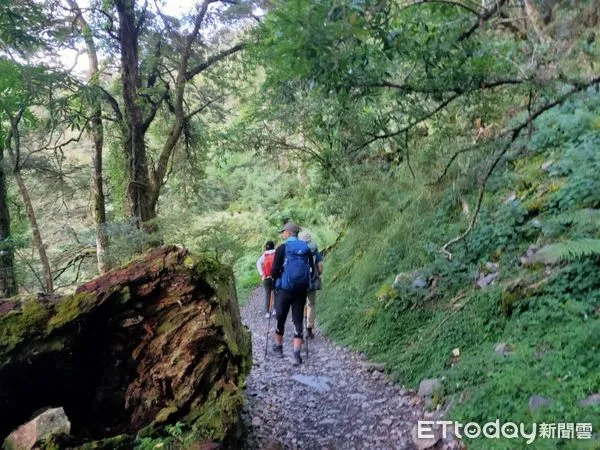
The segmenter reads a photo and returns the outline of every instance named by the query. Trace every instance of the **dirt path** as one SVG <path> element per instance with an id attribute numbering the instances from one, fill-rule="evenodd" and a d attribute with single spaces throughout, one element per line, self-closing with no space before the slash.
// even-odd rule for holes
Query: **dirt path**
<path id="1" fill-rule="evenodd" d="M 252 446 L 261 449 L 411 449 L 415 448 L 410 436 L 411 429 L 421 415 L 420 406 L 414 406 L 419 400 L 411 393 L 388 381 L 384 374 L 373 369 L 357 354 L 337 346 L 317 332 L 315 339 L 309 341 L 309 357 L 303 349 L 304 364 L 298 368 L 291 367 L 291 323 L 288 319 L 284 344 L 284 359 L 274 357 L 269 346 L 268 356 L 265 361 L 265 343 L 267 324 L 263 309 L 263 292 L 261 288 L 253 294 L 242 311 L 242 320 L 252 331 L 254 365 L 247 381 L 246 393 L 248 404 L 246 413 L 254 434 Z M 270 327 L 274 329 L 274 318 Z"/>

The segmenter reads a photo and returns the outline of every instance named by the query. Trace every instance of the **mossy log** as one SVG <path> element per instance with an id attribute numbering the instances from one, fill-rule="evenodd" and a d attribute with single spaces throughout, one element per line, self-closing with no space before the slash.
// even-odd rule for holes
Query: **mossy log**
<path id="1" fill-rule="evenodd" d="M 241 323 L 232 271 L 210 258 L 190 254 L 186 249 L 170 246 L 152 250 L 124 267 L 113 270 L 79 287 L 75 294 L 60 298 L 36 298 L 0 300 L 0 435 L 5 436 L 42 408 L 63 406 L 72 424 L 73 442 L 77 445 L 118 436 L 148 433 L 167 423 L 186 422 L 205 439 L 222 441 L 230 437 L 238 422 L 238 413 L 243 401 L 242 386 L 252 361 L 250 335 Z"/>

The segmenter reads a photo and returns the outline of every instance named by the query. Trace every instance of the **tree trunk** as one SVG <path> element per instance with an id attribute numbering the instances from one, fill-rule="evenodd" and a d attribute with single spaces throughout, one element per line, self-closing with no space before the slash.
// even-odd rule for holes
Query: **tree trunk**
<path id="1" fill-rule="evenodd" d="M 121 58 L 121 67 L 123 87 L 122 91 L 125 110 L 126 127 L 125 146 L 124 150 L 129 164 L 128 209 L 129 215 L 134 218 L 138 227 L 149 231 L 153 231 L 153 226 L 146 223 L 156 217 L 156 211 L 152 199 L 144 135 L 142 111 L 140 104 L 139 91 L 141 87 L 141 79 L 139 69 L 138 38 L 134 5 L 135 0 L 117 0 L 116 4 L 119 17 L 119 39 Z"/>
<path id="2" fill-rule="evenodd" d="M 50 405 L 63 407 L 73 426 L 71 441 L 59 448 L 72 448 L 90 441 L 111 439 L 102 443 L 88 443 L 87 448 L 132 449 L 136 433 L 143 429 L 148 433 L 165 425 L 180 422 L 202 431 L 206 439 L 220 441 L 235 438 L 243 399 L 244 380 L 252 364 L 250 335 L 241 322 L 232 270 L 205 256 L 189 254 L 186 249 L 171 246 L 154 249 L 126 266 L 113 270 L 79 287 L 75 294 L 59 299 L 25 299 L 0 301 L 0 318 L 6 330 L 0 347 L 0 391 L 0 437 L 28 420 L 35 411 Z M 224 448 L 241 448 L 238 444 Z"/>
<path id="3" fill-rule="evenodd" d="M 21 173 L 19 164 L 20 146 L 20 136 L 18 126 L 22 112 L 18 117 L 11 119 L 11 130 L 7 148 L 11 161 L 13 169 L 13 174 L 17 182 L 18 188 L 25 206 L 32 230 L 34 245 L 37 249 L 43 269 L 44 275 L 44 288 L 46 293 L 51 294 L 53 291 L 53 278 L 50 264 L 42 238 L 31 199 L 28 190 Z"/>
<path id="4" fill-rule="evenodd" d="M 12 244 L 10 241 L 10 216 L 8 207 L 6 179 L 3 161 L 3 150 L 0 146 L 0 298 L 5 298 L 13 296 L 17 293 L 17 287 L 14 270 L 14 253 Z"/>
<path id="5" fill-rule="evenodd" d="M 99 274 L 105 273 L 110 267 L 107 257 L 109 242 L 105 227 L 106 220 L 105 199 L 103 188 L 103 176 L 102 157 L 104 137 L 101 102 L 99 97 L 94 95 L 91 106 L 92 112 L 89 130 L 93 141 L 94 147 L 92 155 L 92 179 L 93 211 L 96 233 L 96 252 Z M 86 44 L 89 62 L 89 85 L 95 87 L 99 86 L 99 67 L 96 47 L 91 30 L 78 5 L 76 0 L 67 0 L 73 10 L 80 27 L 80 30 Z"/>
<path id="6" fill-rule="evenodd" d="M 14 175 L 18 185 L 21 196 L 25 206 L 32 230 L 34 245 L 37 249 L 43 269 L 44 277 L 45 292 L 49 294 L 53 293 L 53 278 L 50 264 L 42 238 L 39 226 L 36 217 L 32 202 L 26 185 L 20 171 L 16 171 Z"/>

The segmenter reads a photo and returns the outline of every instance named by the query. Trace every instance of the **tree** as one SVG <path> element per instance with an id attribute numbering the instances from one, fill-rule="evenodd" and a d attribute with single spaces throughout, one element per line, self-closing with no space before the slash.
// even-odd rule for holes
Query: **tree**
<path id="1" fill-rule="evenodd" d="M 227 47 L 218 44 L 219 34 L 210 30 L 218 19 L 236 22 L 248 18 L 252 6 L 212 0 L 205 0 L 184 20 L 180 21 L 164 14 L 158 5 L 153 11 L 146 1 L 141 7 L 133 0 L 114 0 L 102 12 L 108 21 L 106 26 L 111 39 L 117 43 L 122 87 L 121 96 L 124 113 L 120 110 L 118 101 L 114 98 L 108 98 L 120 123 L 123 136 L 123 152 L 126 156 L 129 179 L 127 194 L 129 215 L 135 219 L 138 226 L 150 230 L 155 229 L 151 222 L 157 217 L 157 205 L 173 153 L 191 118 L 221 98 L 211 98 L 200 104 L 186 97 L 190 86 L 215 65 L 244 48 L 244 43 L 231 44 Z M 170 128 L 157 153 L 154 163 L 149 162 L 147 135 L 161 107 L 170 113 Z M 210 42 L 211 32 L 215 42 Z"/>
<path id="2" fill-rule="evenodd" d="M 106 212 L 103 182 L 103 169 L 102 165 L 104 141 L 104 126 L 102 118 L 102 111 L 99 62 L 97 48 L 91 28 L 84 16 L 76 0 L 67 0 L 78 25 L 78 31 L 81 35 L 85 43 L 89 63 L 88 78 L 90 109 L 90 117 L 88 131 L 93 141 L 92 164 L 92 177 L 93 214 L 96 231 L 96 255 L 99 273 L 105 273 L 110 267 L 107 255 L 109 243 L 109 239 L 106 229 Z"/>

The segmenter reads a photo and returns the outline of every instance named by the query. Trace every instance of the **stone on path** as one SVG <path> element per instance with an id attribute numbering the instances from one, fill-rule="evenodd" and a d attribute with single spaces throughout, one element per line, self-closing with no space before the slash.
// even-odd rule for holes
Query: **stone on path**
<path id="1" fill-rule="evenodd" d="M 14 431 L 6 438 L 3 448 L 7 450 L 30 450 L 37 447 L 36 443 L 49 438 L 69 434 L 71 429 L 71 424 L 62 407 L 46 410 L 29 422 L 21 426 Z"/>
<path id="2" fill-rule="evenodd" d="M 330 386 L 327 384 L 331 381 L 329 378 L 321 376 L 311 376 L 299 374 L 293 375 L 292 379 L 296 381 L 309 386 L 321 392 L 326 392 L 330 390 Z"/>

